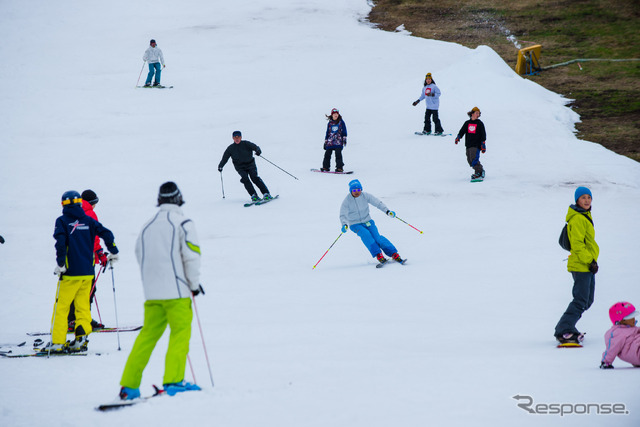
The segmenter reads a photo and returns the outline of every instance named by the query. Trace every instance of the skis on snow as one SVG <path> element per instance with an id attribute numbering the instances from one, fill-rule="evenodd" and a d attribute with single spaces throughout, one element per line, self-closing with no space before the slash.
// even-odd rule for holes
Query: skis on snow
<path id="1" fill-rule="evenodd" d="M 406 263 L 407 259 L 405 258 L 406 259 L 402 259 L 402 261 L 396 261 L 392 259 L 386 259 L 388 260 L 382 263 L 379 262 L 376 264 L 376 268 L 381 268 L 383 267 L 387 264 L 391 263 L 391 261 L 394 261 L 402 265 L 403 265 Z"/>
<path id="2" fill-rule="evenodd" d="M 150 399 L 156 397 L 161 396 L 166 394 L 166 391 L 157 387 L 158 386 L 153 385 L 154 390 L 154 394 L 149 396 L 136 398 L 131 400 L 122 400 L 118 399 L 110 403 L 102 404 L 95 408 L 96 410 L 105 412 L 119 409 L 127 407 L 133 406 L 139 403 L 145 402 Z"/>
<path id="3" fill-rule="evenodd" d="M 249 207 L 249 206 L 266 204 L 267 203 L 278 198 L 279 196 L 280 195 L 275 195 L 277 196 L 274 196 L 269 199 L 257 199 L 259 200 L 249 202 L 244 204 L 244 207 Z"/>
<path id="4" fill-rule="evenodd" d="M 175 86 L 169 86 L 158 85 L 154 86 L 136 86 L 136 88 L 153 89 L 170 89 L 174 87 Z"/>
<path id="5" fill-rule="evenodd" d="M 93 330 L 92 333 L 102 333 L 125 332 L 129 332 L 141 330 L 143 326 L 130 326 L 128 327 L 119 327 L 121 328 L 110 327 L 99 329 Z M 51 334 L 50 330 L 45 332 L 30 332 L 26 335 L 33 336 L 40 336 L 49 335 Z M 67 334 L 72 334 L 74 331 L 68 331 Z"/>

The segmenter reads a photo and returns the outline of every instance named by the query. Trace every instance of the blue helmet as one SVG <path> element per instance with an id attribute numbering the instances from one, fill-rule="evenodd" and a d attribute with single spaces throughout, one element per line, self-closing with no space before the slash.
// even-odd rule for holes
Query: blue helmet
<path id="1" fill-rule="evenodd" d="M 76 191 L 70 190 L 71 191 L 67 191 L 62 195 L 61 202 L 63 206 L 74 204 L 81 204 L 82 202 L 81 194 Z"/>

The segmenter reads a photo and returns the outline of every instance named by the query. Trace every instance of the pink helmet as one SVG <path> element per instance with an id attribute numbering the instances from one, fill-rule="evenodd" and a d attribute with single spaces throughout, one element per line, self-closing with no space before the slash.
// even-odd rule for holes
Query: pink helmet
<path id="1" fill-rule="evenodd" d="M 628 318 L 635 317 L 637 314 L 634 305 L 628 302 L 618 302 L 609 309 L 609 314 L 611 321 L 615 324 L 628 317 Z"/>

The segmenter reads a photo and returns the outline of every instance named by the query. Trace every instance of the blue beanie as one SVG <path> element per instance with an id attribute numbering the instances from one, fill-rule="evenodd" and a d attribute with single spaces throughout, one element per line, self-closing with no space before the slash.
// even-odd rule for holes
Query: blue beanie
<path id="1" fill-rule="evenodd" d="M 362 190 L 362 186 L 359 180 L 355 179 L 349 182 L 349 189 L 351 193 L 354 189 L 357 189 Z"/>
<path id="2" fill-rule="evenodd" d="M 583 195 L 587 194 L 592 197 L 592 193 L 591 192 L 587 187 L 581 187 L 583 186 L 579 187 L 578 187 L 575 192 L 575 201 L 577 202 L 579 198 Z"/>
<path id="3" fill-rule="evenodd" d="M 233 137 L 237 137 L 235 136 L 241 137 L 242 135 L 240 131 L 237 130 L 233 132 L 232 135 Z"/>

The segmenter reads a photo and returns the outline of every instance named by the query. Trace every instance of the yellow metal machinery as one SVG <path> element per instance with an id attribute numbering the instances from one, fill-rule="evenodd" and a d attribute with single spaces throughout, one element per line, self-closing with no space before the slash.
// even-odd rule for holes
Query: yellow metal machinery
<path id="1" fill-rule="evenodd" d="M 515 71 L 520 75 L 533 75 L 538 74 L 541 70 L 539 61 L 541 53 L 542 46 L 538 44 L 529 47 L 523 48 L 518 51 L 517 61 Z"/>

